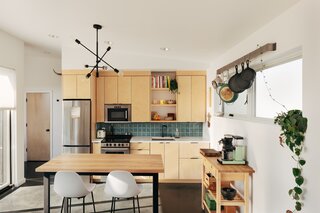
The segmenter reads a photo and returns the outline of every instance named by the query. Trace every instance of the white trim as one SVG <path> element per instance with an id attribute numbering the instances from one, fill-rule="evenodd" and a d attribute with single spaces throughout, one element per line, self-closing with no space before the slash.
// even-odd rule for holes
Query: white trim
<path id="1" fill-rule="evenodd" d="M 17 182 L 18 183 L 14 185 L 17 187 L 20 186 L 26 182 L 26 178 L 23 178 Z"/>
<path id="2" fill-rule="evenodd" d="M 52 90 L 29 90 L 25 91 L 25 99 L 26 101 L 27 93 L 49 93 L 50 99 L 50 159 L 52 158 L 53 154 L 53 119 L 53 94 Z M 25 141 L 24 146 L 25 144 L 25 149 L 24 154 L 25 152 L 25 156 L 24 160 L 26 161 L 27 153 L 26 154 L 27 138 L 27 132 L 25 127 Z M 27 120 L 27 106 L 25 103 L 25 123 Z"/>

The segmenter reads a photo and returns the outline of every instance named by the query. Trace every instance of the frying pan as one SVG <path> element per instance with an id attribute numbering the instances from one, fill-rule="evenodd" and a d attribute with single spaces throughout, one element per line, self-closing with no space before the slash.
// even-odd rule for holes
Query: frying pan
<path id="1" fill-rule="evenodd" d="M 229 85 L 225 83 L 221 84 L 219 91 L 219 95 L 220 99 L 226 103 L 232 103 L 237 100 L 238 96 L 238 93 L 233 92 L 229 87 Z"/>
<path id="2" fill-rule="evenodd" d="M 238 73 L 238 65 L 235 66 L 236 72 L 236 74 L 231 77 L 228 82 L 228 84 L 231 90 L 236 93 L 241 93 L 245 90 L 246 90 L 250 83 L 250 82 L 244 80 L 240 78 L 241 74 L 241 73 Z M 244 63 L 241 63 L 242 68 L 242 72 L 244 71 Z"/>
<path id="3" fill-rule="evenodd" d="M 256 71 L 253 69 L 249 67 L 249 60 L 247 60 L 246 63 L 247 67 L 242 71 L 240 76 L 241 78 L 242 79 L 246 81 L 251 81 L 253 82 L 255 78 L 256 74 Z"/>

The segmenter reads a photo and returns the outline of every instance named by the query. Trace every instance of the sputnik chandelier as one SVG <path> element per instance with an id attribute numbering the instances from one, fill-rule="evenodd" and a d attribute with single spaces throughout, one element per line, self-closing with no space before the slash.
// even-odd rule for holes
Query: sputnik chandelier
<path id="1" fill-rule="evenodd" d="M 101 28 L 102 30 L 102 26 L 98 24 L 94 24 L 93 27 L 94 28 L 96 29 L 96 53 L 95 53 L 79 41 L 81 40 L 76 39 L 75 42 L 80 45 L 82 46 L 96 57 L 96 64 L 95 66 L 85 65 L 85 68 L 92 68 L 92 70 L 85 76 L 88 78 L 90 78 L 93 71 L 96 70 L 96 77 L 99 77 L 99 69 L 107 69 L 107 67 L 108 67 L 112 68 L 114 72 L 119 73 L 119 70 L 115 68 L 103 59 L 107 52 L 108 52 L 112 49 L 110 48 L 112 47 L 108 46 L 102 57 L 99 57 L 99 49 L 98 36 L 98 32 Z M 108 66 L 99 66 L 99 64 L 101 61 L 105 63 Z"/>

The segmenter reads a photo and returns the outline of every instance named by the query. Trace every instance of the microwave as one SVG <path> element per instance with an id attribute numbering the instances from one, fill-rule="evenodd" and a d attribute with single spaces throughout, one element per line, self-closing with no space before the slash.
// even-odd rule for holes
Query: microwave
<path id="1" fill-rule="evenodd" d="M 105 122 L 112 121 L 131 121 L 131 105 L 124 104 L 112 105 L 108 105 L 110 104 L 106 105 L 105 106 Z"/>

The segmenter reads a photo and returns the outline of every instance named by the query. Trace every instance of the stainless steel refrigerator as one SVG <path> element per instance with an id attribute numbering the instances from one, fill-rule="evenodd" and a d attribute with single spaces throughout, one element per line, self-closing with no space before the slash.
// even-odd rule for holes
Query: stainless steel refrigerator
<path id="1" fill-rule="evenodd" d="M 90 138 L 91 126 L 91 100 L 69 100 L 65 99 L 67 100 L 63 100 L 63 153 L 90 153 L 91 142 Z"/>

